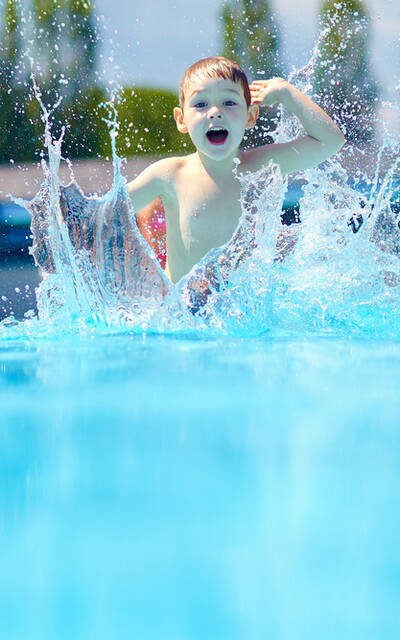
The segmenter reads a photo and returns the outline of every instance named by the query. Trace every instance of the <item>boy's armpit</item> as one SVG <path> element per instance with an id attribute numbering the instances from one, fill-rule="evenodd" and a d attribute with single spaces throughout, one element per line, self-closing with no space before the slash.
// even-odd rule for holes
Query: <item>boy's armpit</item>
<path id="1" fill-rule="evenodd" d="M 177 158 L 167 158 L 154 163 L 145 169 L 132 181 L 128 183 L 127 187 L 135 211 L 138 211 L 147 205 L 158 197 L 161 197 L 164 201 L 174 196 L 174 176 L 176 172 L 176 164 Z"/>

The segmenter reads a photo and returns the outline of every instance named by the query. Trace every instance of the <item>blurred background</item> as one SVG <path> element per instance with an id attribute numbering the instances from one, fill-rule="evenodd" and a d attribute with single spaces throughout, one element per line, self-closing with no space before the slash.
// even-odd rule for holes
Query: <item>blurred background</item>
<path id="1" fill-rule="evenodd" d="M 18 319 L 35 306 L 34 290 L 39 278 L 28 249 L 31 243 L 28 213 L 11 198 L 32 199 L 44 178 L 39 162 L 45 155 L 40 107 L 32 89 L 32 71 L 39 87 L 44 104 L 50 109 L 61 96 L 61 103 L 51 112 L 53 135 L 59 135 L 65 126 L 63 156 L 71 161 L 77 181 L 86 193 L 104 193 L 112 183 L 111 145 L 109 131 L 110 110 L 105 105 L 113 95 L 118 118 L 117 152 L 124 159 L 123 172 L 130 180 L 153 159 L 170 154 L 182 154 L 192 150 L 191 143 L 177 132 L 171 111 L 178 101 L 178 85 L 183 72 L 195 60 L 209 55 L 222 54 L 238 61 L 252 78 L 286 77 L 309 61 L 317 41 L 313 71 L 310 77 L 313 97 L 336 121 L 345 133 L 353 152 L 346 154 L 349 172 L 360 169 L 372 174 L 380 143 L 388 128 L 393 136 L 399 133 L 399 118 L 397 108 L 400 74 L 400 4 L 390 0 L 307 0 L 300 5 L 294 0 L 234 0 L 173 1 L 154 0 L 150 3 L 125 0 L 2 0 L 0 8 L 0 320 L 13 313 Z M 264 110 L 260 124 L 243 143 L 252 146 L 268 142 L 279 118 L 277 108 Z M 295 211 L 301 191 L 294 185 L 283 207 L 290 212 Z M 67 183 L 70 178 L 70 167 L 61 166 L 61 178 Z"/>

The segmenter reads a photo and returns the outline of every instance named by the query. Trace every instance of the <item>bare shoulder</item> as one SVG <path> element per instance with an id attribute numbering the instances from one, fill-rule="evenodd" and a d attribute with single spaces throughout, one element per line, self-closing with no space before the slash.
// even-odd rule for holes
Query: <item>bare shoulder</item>
<path id="1" fill-rule="evenodd" d="M 175 156 L 173 157 L 164 158 L 150 165 L 153 169 L 161 178 L 165 180 L 169 180 L 173 179 L 176 173 L 180 168 L 184 159 L 184 157 Z"/>
<path id="2" fill-rule="evenodd" d="M 170 158 L 165 158 L 152 163 L 143 170 L 138 176 L 128 183 L 128 191 L 133 191 L 137 185 L 143 182 L 155 181 L 162 182 L 169 182 L 173 177 L 177 169 L 179 158 L 172 157 Z"/>
<path id="3" fill-rule="evenodd" d="M 250 171 L 251 172 L 257 171 L 271 161 L 276 162 L 276 144 L 267 144 L 262 146 L 243 151 L 239 155 L 240 162 L 239 169 L 244 172 Z"/>
<path id="4" fill-rule="evenodd" d="M 175 198 L 175 179 L 181 165 L 181 157 L 172 157 L 162 159 L 151 164 L 147 167 L 133 180 L 128 183 L 127 188 L 134 206 L 136 209 L 140 209 L 158 197 L 165 199 Z"/>

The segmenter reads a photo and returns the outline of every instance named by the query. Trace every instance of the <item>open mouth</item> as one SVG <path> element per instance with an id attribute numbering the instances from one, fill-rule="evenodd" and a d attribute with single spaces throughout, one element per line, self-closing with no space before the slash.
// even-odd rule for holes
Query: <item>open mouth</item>
<path id="1" fill-rule="evenodd" d="M 211 144 L 216 145 L 220 145 L 224 144 L 228 136 L 228 132 L 226 129 L 222 128 L 213 128 L 206 132 L 206 134 L 207 138 Z"/>

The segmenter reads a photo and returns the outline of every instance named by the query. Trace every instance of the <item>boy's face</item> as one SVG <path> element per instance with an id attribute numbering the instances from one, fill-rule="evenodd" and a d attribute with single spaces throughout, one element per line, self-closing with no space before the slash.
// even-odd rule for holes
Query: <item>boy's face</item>
<path id="1" fill-rule="evenodd" d="M 255 105 L 248 108 L 244 97 L 242 85 L 228 79 L 212 78 L 205 77 L 204 79 L 194 79 L 187 88 L 183 110 L 179 108 L 174 109 L 174 116 L 180 133 L 188 133 L 199 152 L 215 160 L 223 160 L 236 154 L 246 128 L 254 125 L 258 115 L 258 109 Z"/>

